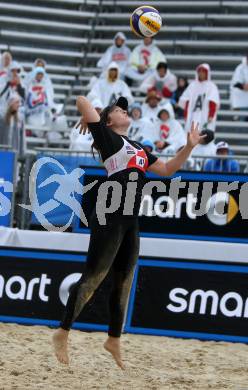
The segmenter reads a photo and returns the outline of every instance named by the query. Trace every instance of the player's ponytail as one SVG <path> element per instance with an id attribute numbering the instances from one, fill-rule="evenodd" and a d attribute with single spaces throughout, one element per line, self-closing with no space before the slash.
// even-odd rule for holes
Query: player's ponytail
<path id="1" fill-rule="evenodd" d="M 101 160 L 101 156 L 100 151 L 95 141 L 93 141 L 92 145 L 91 143 L 91 148 L 92 154 L 94 159 L 96 159 L 94 149 L 97 150 L 98 155 Z"/>

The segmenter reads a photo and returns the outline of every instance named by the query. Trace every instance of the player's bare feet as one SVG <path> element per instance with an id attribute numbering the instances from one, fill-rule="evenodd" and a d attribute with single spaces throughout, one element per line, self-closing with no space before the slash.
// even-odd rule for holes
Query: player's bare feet
<path id="1" fill-rule="evenodd" d="M 53 344 L 56 356 L 59 362 L 65 364 L 69 364 L 69 360 L 67 348 L 69 331 L 59 328 L 53 335 Z"/>
<path id="2" fill-rule="evenodd" d="M 104 344 L 104 347 L 107 351 L 111 353 L 118 366 L 123 370 L 125 369 L 124 365 L 121 358 L 120 347 L 120 338 L 118 337 L 112 337 L 110 335 Z"/>

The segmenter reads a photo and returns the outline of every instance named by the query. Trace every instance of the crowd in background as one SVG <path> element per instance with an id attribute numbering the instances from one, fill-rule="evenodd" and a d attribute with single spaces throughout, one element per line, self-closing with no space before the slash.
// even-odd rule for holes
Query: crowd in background
<path id="1" fill-rule="evenodd" d="M 54 89 L 50 78 L 46 70 L 46 63 L 44 59 L 38 58 L 36 59 L 30 72 L 26 73 L 21 64 L 13 60 L 10 52 L 3 52 L 0 58 L 0 144 L 9 145 L 19 152 L 23 151 L 24 135 L 24 122 L 27 129 L 33 129 L 32 136 L 40 136 L 39 130 L 47 126 L 56 128 L 56 122 L 61 112 L 62 107 L 54 102 Z M 61 136 L 55 131 L 51 131 L 48 136 L 53 137 Z M 63 126 L 63 121 L 58 121 Z"/>
<path id="2" fill-rule="evenodd" d="M 200 131 L 205 137 L 200 145 L 195 148 L 188 162 L 188 167 L 197 161 L 199 169 L 217 171 L 225 170 L 236 172 L 240 170 L 238 162 L 233 160 L 221 162 L 216 158 L 205 162 L 199 157 L 210 156 L 222 156 L 231 154 L 228 143 L 224 140 L 216 144 L 215 139 L 216 120 L 220 104 L 220 98 L 217 85 L 211 80 L 211 70 L 209 65 L 205 63 L 198 65 L 195 70 L 195 79 L 189 83 L 186 77 L 177 77 L 171 70 L 164 54 L 151 38 L 146 38 L 131 51 L 127 46 L 125 35 L 121 31 L 115 35 L 113 44 L 106 51 L 100 59 L 97 64 L 101 71 L 99 78 L 92 77 L 88 86 L 89 90 L 88 97 L 99 112 L 106 106 L 111 104 L 120 96 L 125 96 L 129 103 L 129 113 L 131 120 L 129 131 L 129 137 L 135 141 L 141 143 L 146 149 L 163 157 L 175 154 L 185 145 L 188 132 L 193 121 L 199 123 Z M 46 70 L 46 62 L 40 58 L 35 60 L 32 70 L 28 73 L 24 72 L 22 65 L 13 60 L 10 52 L 3 52 L 0 58 L 0 144 L 12 145 L 17 151 L 22 147 L 24 122 L 34 135 L 39 135 L 34 128 L 45 126 L 54 126 L 57 120 L 57 126 L 65 126 L 66 119 L 62 114 L 62 107 L 54 102 L 54 91 L 52 82 Z M 231 108 L 237 110 L 248 109 L 248 71 L 247 56 L 235 70 L 230 87 Z M 70 148 L 75 150 L 89 151 L 92 143 L 91 135 L 82 135 L 74 128 L 71 135 L 71 143 Z M 55 131 L 49 133 L 51 137 L 60 137 L 61 135 Z M 142 104 L 137 101 L 137 97 L 144 97 Z"/>
<path id="3" fill-rule="evenodd" d="M 151 38 L 146 38 L 131 51 L 127 46 L 125 36 L 121 31 L 115 35 L 113 44 L 105 52 L 96 65 L 102 70 L 99 78 L 93 77 L 89 84 L 90 91 L 88 96 L 95 108 L 99 110 L 112 103 L 120 96 L 124 96 L 128 99 L 131 122 L 129 129 L 129 137 L 135 141 L 142 143 L 148 150 L 161 156 L 173 155 L 185 145 L 188 132 L 193 121 L 199 123 L 199 128 L 205 137 L 201 144 L 195 148 L 187 164 L 189 168 L 193 166 L 198 169 L 217 171 L 226 170 L 236 172 L 240 170 L 238 162 L 230 163 L 222 159 L 217 159 L 216 156 L 227 156 L 232 153 L 227 142 L 222 141 L 216 144 L 215 139 L 216 120 L 220 104 L 220 98 L 217 85 L 211 79 L 211 70 L 209 65 L 204 63 L 197 66 L 195 70 L 195 79 L 189 83 L 186 77 L 178 77 L 170 70 L 165 55 Z M 247 57 L 242 64 L 237 67 L 232 78 L 230 90 L 231 108 L 238 110 L 248 108 L 248 83 L 248 72 Z M 90 136 L 80 136 L 75 129 L 71 137 L 71 149 L 90 149 L 92 141 Z M 203 163 L 203 156 L 212 156 L 216 158 Z M 142 104 L 136 101 L 137 96 L 145 96 Z M 134 87 L 135 95 L 132 94 L 130 87 Z"/>

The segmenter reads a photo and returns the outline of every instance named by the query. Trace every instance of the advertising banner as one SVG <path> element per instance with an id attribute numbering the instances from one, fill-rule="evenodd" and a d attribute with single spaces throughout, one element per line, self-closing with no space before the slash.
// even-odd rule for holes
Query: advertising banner
<path id="1" fill-rule="evenodd" d="M 135 277 L 135 286 L 132 290 L 126 328 L 128 332 L 179 337 L 248 342 L 247 326 L 248 312 L 248 297 L 247 288 L 248 266 L 216 264 L 193 262 L 187 260 L 173 261 L 140 260 Z"/>
<path id="2" fill-rule="evenodd" d="M 0 249 L 0 260 L 1 264 L 0 277 L 0 321 L 50 325 L 58 325 L 62 317 L 70 289 L 80 278 L 84 269 L 85 256 L 81 254 L 75 254 L 62 252 L 51 252 L 5 249 Z M 106 330 L 108 321 L 108 297 L 110 290 L 110 283 L 111 275 L 102 284 L 98 291 L 91 301 L 87 304 L 83 312 L 79 317 L 73 328 L 99 330 Z"/>
<path id="3" fill-rule="evenodd" d="M 139 259 L 135 274 L 129 299 L 124 330 L 131 333 L 135 333 L 215 340 L 222 340 L 248 343 L 247 327 L 248 309 L 247 279 L 248 275 L 248 265 L 241 265 L 233 263 L 226 263 L 190 261 L 182 258 L 174 260 Z M 0 321 L 27 324 L 37 324 L 51 326 L 58 326 L 63 316 L 70 289 L 79 279 L 84 271 L 85 254 L 61 251 L 23 250 L 4 247 L 0 249 L 0 260 L 1 264 L 0 277 Z M 89 301 L 73 325 L 76 329 L 107 331 L 109 321 L 108 300 L 111 289 L 111 272 L 100 286 L 93 298 Z"/>
<path id="4" fill-rule="evenodd" d="M 12 222 L 13 204 L 13 187 L 15 171 L 16 156 L 14 152 L 6 151 L 0 151 L 0 226 L 3 226 L 7 227 L 11 226 Z"/>
<path id="5" fill-rule="evenodd" d="M 179 172 L 171 178 L 162 178 L 155 175 L 147 174 L 147 183 L 153 187 L 151 194 L 145 194 L 141 206 L 139 219 L 141 236 L 191 239 L 224 241 L 237 242 L 248 242 L 248 175 L 238 175 L 213 173 L 212 174 L 183 172 Z M 85 169 L 85 173 L 82 184 L 87 185 L 96 180 L 98 181 L 94 188 L 83 195 L 82 200 L 82 208 L 88 220 L 91 212 L 97 201 L 98 189 L 101 184 L 106 180 L 105 171 L 102 169 Z M 87 232 L 88 230 L 82 221 L 76 219 L 74 231 L 80 232 Z M 180 186 L 177 199 L 173 199 L 176 190 L 172 187 L 177 182 Z M 218 212 L 217 207 L 219 203 L 223 203 L 223 213 Z M 197 215 L 195 210 L 199 211 L 201 207 L 201 215 Z M 204 206 L 204 196 L 207 200 Z"/>

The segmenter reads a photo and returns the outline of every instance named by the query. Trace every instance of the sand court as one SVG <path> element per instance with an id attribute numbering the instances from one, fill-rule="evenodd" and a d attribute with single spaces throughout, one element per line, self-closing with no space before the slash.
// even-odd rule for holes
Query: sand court
<path id="1" fill-rule="evenodd" d="M 26 326 L 0 323 L 0 390 L 33 390 L 37 389 L 56 390 L 84 390 L 88 389 L 135 390 L 147 389 L 152 390 L 183 390 L 210 389 L 219 390 L 226 389 L 239 390 L 247 389 L 247 381 L 248 345 L 222 342 L 204 342 L 196 340 L 187 340 L 153 336 L 147 336 L 127 334 L 123 335 L 123 356 L 126 367 L 125 373 L 117 368 L 108 353 L 104 351 L 102 345 L 106 337 L 105 333 L 88 333 L 72 330 L 70 337 L 70 350 L 71 362 L 69 367 L 61 365 L 55 359 L 50 342 L 53 330 L 47 327 L 35 326 Z"/>

